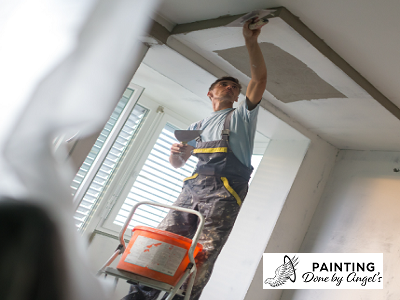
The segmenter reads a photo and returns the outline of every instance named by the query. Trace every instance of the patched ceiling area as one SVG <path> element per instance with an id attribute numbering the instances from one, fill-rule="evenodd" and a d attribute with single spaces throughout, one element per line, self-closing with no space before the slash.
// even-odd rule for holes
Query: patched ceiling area
<path id="1" fill-rule="evenodd" d="M 303 62 L 297 58 L 272 43 L 264 42 L 260 42 L 259 44 L 268 68 L 268 74 L 267 90 L 277 99 L 286 103 L 302 100 L 324 99 L 333 98 L 347 98 L 331 85 L 324 80 Z M 246 46 L 240 46 L 227 49 L 213 51 L 227 62 L 250 78 L 251 74 L 250 63 Z"/>

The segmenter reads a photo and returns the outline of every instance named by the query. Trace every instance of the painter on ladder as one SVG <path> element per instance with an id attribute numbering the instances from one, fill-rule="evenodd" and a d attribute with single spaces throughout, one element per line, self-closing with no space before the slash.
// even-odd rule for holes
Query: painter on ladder
<path id="1" fill-rule="evenodd" d="M 233 110 L 233 105 L 238 99 L 241 89 L 239 82 L 235 77 L 224 77 L 217 80 L 211 85 L 207 95 L 211 100 L 214 112 L 206 118 L 190 126 L 189 130 L 204 130 L 196 143 L 180 144 L 173 144 L 171 150 L 170 163 L 176 168 L 182 167 L 191 155 L 197 156 L 199 160 L 193 175 L 185 179 L 182 192 L 174 205 L 193 209 L 202 213 L 205 218 L 205 225 L 199 241 L 203 246 L 203 251 L 198 254 L 196 258 L 198 270 L 190 299 L 199 299 L 203 289 L 210 277 L 215 262 L 230 233 L 248 190 L 248 182 L 253 169 L 251 163 L 259 104 L 266 86 L 267 72 L 263 56 L 257 40 L 262 29 L 249 30 L 249 21 L 243 26 L 243 34 L 250 59 L 251 71 L 251 79 L 246 90 L 246 100 L 239 104 L 237 108 Z M 197 227 L 197 216 L 177 211 L 170 211 L 158 228 L 187 237 L 192 238 Z M 134 300 L 141 299 L 152 300 L 157 298 L 159 292 L 142 286 L 132 285 L 130 293 L 123 300 Z M 182 299 L 179 295 L 173 299 Z"/>

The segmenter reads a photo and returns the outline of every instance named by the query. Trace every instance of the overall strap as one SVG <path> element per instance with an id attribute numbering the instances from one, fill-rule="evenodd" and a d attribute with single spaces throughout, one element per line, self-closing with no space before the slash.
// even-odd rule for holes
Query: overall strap
<path id="1" fill-rule="evenodd" d="M 197 126 L 196 125 L 197 130 L 201 130 L 201 128 L 203 120 L 201 120 L 197 122 L 196 124 Z M 196 142 L 201 142 L 201 137 L 199 134 L 199 136 L 195 138 Z"/>
<path id="2" fill-rule="evenodd" d="M 222 132 L 222 138 L 225 140 L 229 140 L 230 128 L 230 123 L 232 115 L 235 110 L 236 109 L 232 109 L 227 115 L 225 119 L 224 126 L 224 128 Z"/>

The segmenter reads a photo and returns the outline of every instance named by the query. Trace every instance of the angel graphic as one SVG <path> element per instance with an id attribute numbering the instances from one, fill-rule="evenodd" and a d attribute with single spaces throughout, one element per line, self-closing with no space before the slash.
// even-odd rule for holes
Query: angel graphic
<path id="1" fill-rule="evenodd" d="M 289 256 L 285 255 L 284 258 L 284 263 L 276 269 L 274 278 L 267 278 L 264 283 L 269 285 L 273 287 L 276 287 L 284 284 L 288 279 L 293 282 L 295 282 L 296 278 L 296 274 L 295 269 L 298 263 L 298 257 L 293 256 L 292 260 L 291 258 L 290 260 Z"/>

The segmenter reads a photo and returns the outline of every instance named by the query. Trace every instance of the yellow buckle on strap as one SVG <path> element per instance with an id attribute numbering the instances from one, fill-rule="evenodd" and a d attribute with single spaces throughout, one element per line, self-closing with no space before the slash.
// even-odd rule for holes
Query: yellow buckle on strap
<path id="1" fill-rule="evenodd" d="M 228 151 L 227 147 L 220 147 L 216 148 L 203 148 L 195 149 L 194 148 L 193 153 L 219 153 L 217 152 L 227 153 Z"/>
<path id="2" fill-rule="evenodd" d="M 239 206 L 241 206 L 242 202 L 240 197 L 239 196 L 229 184 L 228 179 L 225 177 L 221 177 L 221 181 L 222 180 L 225 187 L 229 192 L 236 200 Z"/>
<path id="3" fill-rule="evenodd" d="M 196 177 L 200 174 L 196 173 L 195 174 L 191 176 L 184 179 L 182 180 L 185 181 L 196 178 Z"/>

